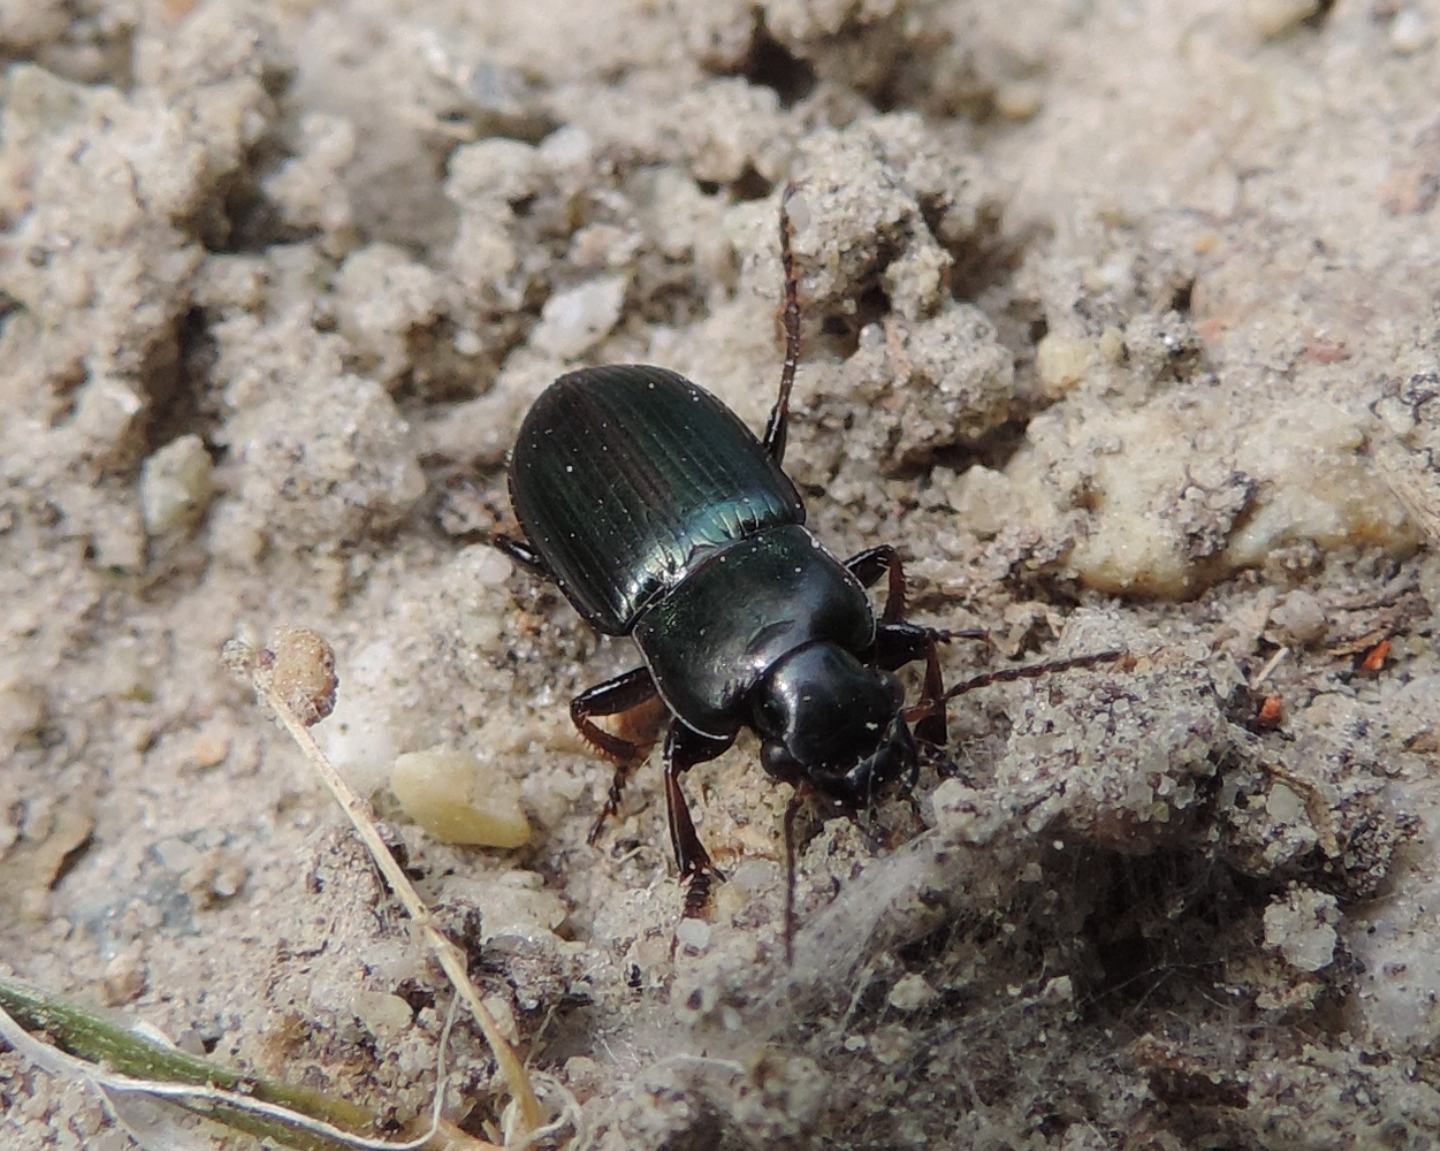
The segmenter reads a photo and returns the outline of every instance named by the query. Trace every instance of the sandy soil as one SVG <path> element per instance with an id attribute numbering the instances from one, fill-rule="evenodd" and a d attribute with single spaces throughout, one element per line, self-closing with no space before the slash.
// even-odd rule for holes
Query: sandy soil
<path id="1" fill-rule="evenodd" d="M 430 1 L 0 0 L 0 969 L 148 1023 L 191 1051 L 346 1096 L 400 1121 L 426 1108 L 447 990 L 295 751 L 219 664 L 221 642 L 306 622 L 337 648 L 341 706 L 316 732 L 356 786 L 373 795 L 418 881 L 474 955 L 477 975 L 565 1126 L 548 1144 L 603 1148 L 1418 1148 L 1440 1143 L 1440 786 L 1435 777 L 1440 679 L 1433 639 L 1440 600 L 1440 321 L 1436 315 L 1440 12 L 1424 0 L 1035 0 L 1022 8 L 972 0 Z M 596 848 L 585 843 L 610 775 L 570 728 L 564 701 L 635 660 L 628 642 L 597 642 L 565 602 L 480 542 L 509 519 L 504 456 L 530 401 L 568 366 L 643 360 L 689 374 L 759 427 L 779 376 L 777 202 L 790 180 L 807 336 L 788 460 L 819 534 L 840 555 L 888 540 L 906 551 L 916 619 L 992 631 L 992 650 L 949 649 L 947 675 L 1124 645 L 1134 663 L 977 692 L 955 702 L 946 779 L 927 767 L 915 799 L 804 830 L 796 966 L 781 957 L 783 788 L 764 780 L 751 739 L 688 778 L 703 836 L 729 875 L 706 919 L 682 924 L 653 762 Z M 518 850 L 445 846 L 410 819 L 390 783 L 397 755 L 437 747 L 469 755 L 477 794 L 517 796 L 532 834 Z M 126 1146 L 99 1101 L 0 1053 L 0 1143 L 14 1149 Z M 474 1132 L 494 1132 L 500 1084 L 482 1042 L 461 1026 L 447 1111 Z"/>

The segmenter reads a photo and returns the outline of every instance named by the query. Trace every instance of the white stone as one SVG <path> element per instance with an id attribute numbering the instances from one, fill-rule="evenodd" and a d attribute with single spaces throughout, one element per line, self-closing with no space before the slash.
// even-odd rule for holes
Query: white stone
<path id="1" fill-rule="evenodd" d="M 143 463 L 140 482 L 141 511 L 146 530 L 150 535 L 161 535 L 191 527 L 203 512 L 213 492 L 212 475 L 213 463 L 200 437 L 192 434 L 180 437 L 153 453 Z"/>
<path id="2" fill-rule="evenodd" d="M 542 308 L 541 321 L 532 335 L 532 345 L 547 353 L 560 358 L 571 358 L 581 355 L 609 334 L 619 320 L 627 288 L 627 278 L 620 274 L 596 279 L 552 295 Z"/>
<path id="3" fill-rule="evenodd" d="M 1264 913 L 1264 930 L 1266 946 L 1277 950 L 1291 966 L 1306 972 L 1316 972 L 1329 965 L 1334 959 L 1338 936 L 1335 924 L 1339 921 L 1338 902 L 1334 896 L 1303 888 L 1293 890 L 1271 903 Z"/>

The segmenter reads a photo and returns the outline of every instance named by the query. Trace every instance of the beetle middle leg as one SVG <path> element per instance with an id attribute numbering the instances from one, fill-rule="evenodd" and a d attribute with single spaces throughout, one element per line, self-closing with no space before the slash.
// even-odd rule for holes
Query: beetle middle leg
<path id="1" fill-rule="evenodd" d="M 887 599 L 876 634 L 876 662 L 886 670 L 893 670 L 920 659 L 927 661 L 922 703 L 943 701 L 945 691 L 938 653 L 938 644 L 956 639 L 988 639 L 987 633 L 980 629 L 950 630 L 932 628 L 903 621 L 906 583 L 901 559 L 896 549 L 888 544 L 870 548 L 848 559 L 844 565 L 866 587 L 874 586 L 883 574 L 887 576 Z M 916 735 L 925 742 L 941 748 L 947 743 L 947 733 L 944 706 L 936 706 L 916 724 Z"/>
<path id="2" fill-rule="evenodd" d="M 627 778 L 644 758 L 645 746 L 613 734 L 596 725 L 591 718 L 619 715 L 646 704 L 656 697 L 656 689 L 648 668 L 640 667 L 588 689 L 572 699 L 570 706 L 571 719 L 584 739 L 616 765 L 606 802 L 588 837 L 590 844 L 596 841 L 606 821 L 618 812 Z"/>
<path id="3" fill-rule="evenodd" d="M 733 738 L 720 739 L 703 735 L 676 719 L 670 726 L 664 750 L 666 798 L 670 836 L 681 879 L 691 881 L 685 904 L 685 916 L 692 917 L 699 915 L 707 902 L 712 878 L 724 878 L 714 866 L 696 830 L 680 784 L 680 776 L 695 765 L 716 758 L 733 744 Z"/>
<path id="4" fill-rule="evenodd" d="M 529 541 L 502 534 L 490 535 L 489 543 L 514 561 L 534 574 L 550 582 L 556 582 L 556 578 L 538 552 Z"/>

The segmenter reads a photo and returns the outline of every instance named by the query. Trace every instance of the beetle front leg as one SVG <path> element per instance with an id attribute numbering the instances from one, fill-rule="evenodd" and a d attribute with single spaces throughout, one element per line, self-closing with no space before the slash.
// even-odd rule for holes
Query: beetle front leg
<path id="1" fill-rule="evenodd" d="M 887 623 L 898 621 L 904 616 L 906 586 L 902 562 L 894 546 L 886 544 L 870 548 L 845 561 L 846 568 L 867 588 L 872 587 L 879 579 L 882 574 L 888 575 L 887 597 L 881 620 Z"/>
<path id="2" fill-rule="evenodd" d="M 888 577 L 887 598 L 876 636 L 876 663 L 886 670 L 893 670 L 922 658 L 926 661 L 924 693 L 920 704 L 931 703 L 934 709 L 916 724 L 915 732 L 920 739 L 937 747 L 946 746 L 948 735 L 944 704 L 945 689 L 938 654 L 938 644 L 960 638 L 988 640 L 988 634 L 982 629 L 951 630 L 931 628 L 903 621 L 906 583 L 901 559 L 895 547 L 887 544 L 870 548 L 848 559 L 845 566 L 867 588 L 877 583 L 882 574 Z"/>
<path id="3" fill-rule="evenodd" d="M 954 631 L 932 628 L 903 621 L 880 623 L 876 636 L 876 663 L 885 670 L 894 670 L 922 658 L 926 661 L 923 694 L 918 706 L 932 704 L 932 711 L 916 723 L 915 733 L 918 738 L 937 747 L 944 747 L 948 741 L 945 701 L 945 688 L 938 653 L 938 644 L 956 639 L 988 639 L 988 634 L 979 628 Z"/>
<path id="4" fill-rule="evenodd" d="M 617 813 L 623 796 L 623 789 L 629 775 L 643 759 L 645 748 L 640 744 L 605 731 L 590 718 L 619 715 L 646 704 L 656 697 L 656 690 L 648 668 L 640 667 L 591 688 L 572 699 L 570 706 L 571 718 L 583 738 L 598 751 L 616 763 L 607 800 L 588 837 L 590 844 L 596 841 L 606 821 Z"/>
<path id="5" fill-rule="evenodd" d="M 734 738 L 720 739 L 700 734 L 677 719 L 670 726 L 664 751 L 666 796 L 671 842 L 682 881 L 689 880 L 690 884 L 685 903 L 685 916 L 692 917 L 699 915 L 707 902 L 712 878 L 723 879 L 723 875 L 714 866 L 696 830 L 680 785 L 680 776 L 695 765 L 716 758 L 733 744 Z"/>

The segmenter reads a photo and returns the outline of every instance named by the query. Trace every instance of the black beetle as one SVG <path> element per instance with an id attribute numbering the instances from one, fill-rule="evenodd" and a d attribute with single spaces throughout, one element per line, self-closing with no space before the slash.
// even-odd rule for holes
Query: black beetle
<path id="1" fill-rule="evenodd" d="M 634 365 L 588 368 L 561 376 L 538 398 L 524 421 L 509 464 L 509 491 L 525 540 L 496 535 L 492 541 L 513 560 L 557 584 L 577 611 L 602 634 L 633 637 L 645 664 L 574 697 L 570 715 L 587 742 L 619 764 L 591 841 L 618 807 L 626 778 L 647 748 L 603 729 L 593 721 L 648 704 L 657 694 L 673 716 L 664 744 L 665 790 L 672 845 L 682 878 L 690 881 L 687 915 L 703 907 L 715 869 L 694 828 L 679 782 L 685 770 L 724 753 L 747 725 L 761 737 L 764 770 L 796 788 L 786 820 L 787 855 L 796 803 L 810 794 L 853 816 L 889 784 L 916 776 L 917 742 L 945 745 L 944 700 L 970 687 L 1114 657 L 1110 655 L 989 673 L 945 693 L 937 651 L 938 642 L 984 634 L 933 629 L 903 620 L 905 580 L 899 555 L 889 544 L 868 549 L 841 563 L 805 528 L 805 506 L 783 467 L 790 393 L 798 360 L 801 318 L 784 200 L 780 222 L 786 350 L 778 396 L 760 440 L 712 394 L 671 371 Z M 895 670 L 920 658 L 926 662 L 923 699 L 907 711 Z M 877 620 L 865 590 L 888 575 L 888 601 Z"/>

